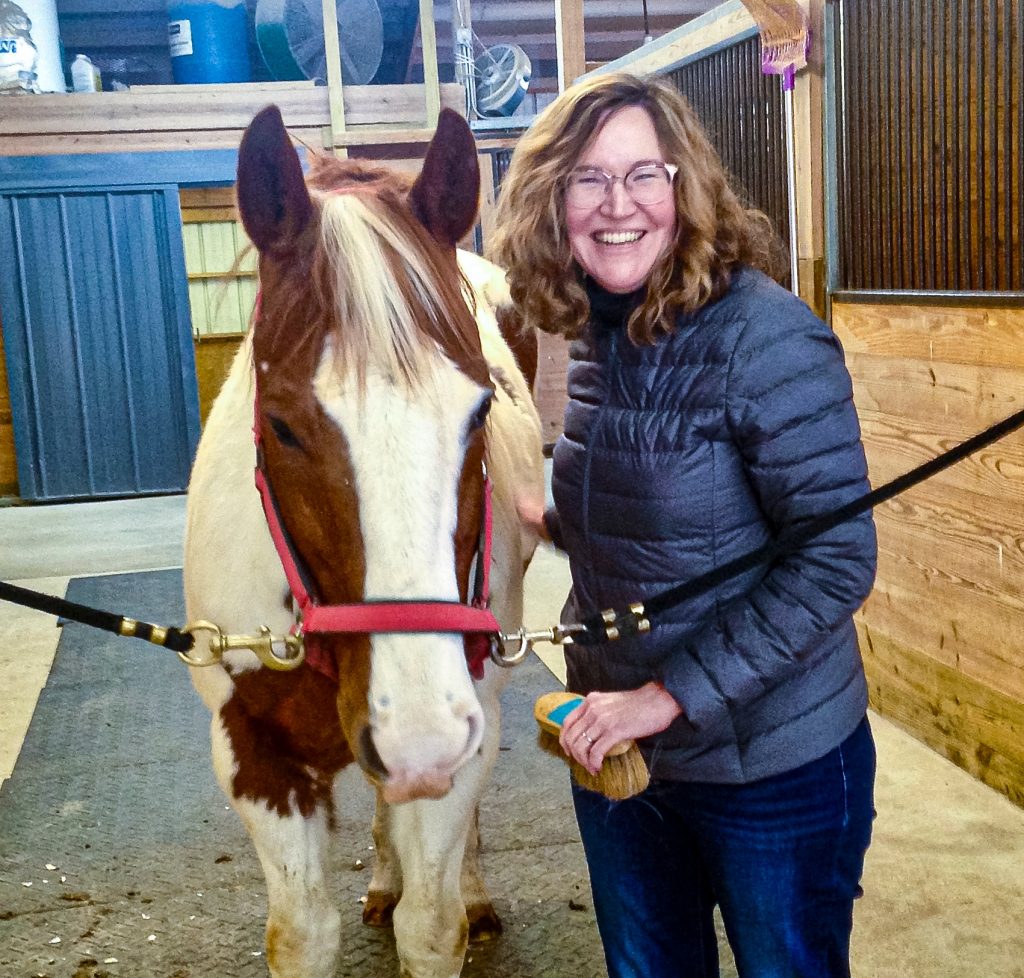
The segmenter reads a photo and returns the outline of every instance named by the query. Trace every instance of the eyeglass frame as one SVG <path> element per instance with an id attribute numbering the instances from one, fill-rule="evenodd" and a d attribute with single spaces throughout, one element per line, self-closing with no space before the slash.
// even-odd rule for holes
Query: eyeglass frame
<path id="1" fill-rule="evenodd" d="M 601 206 L 610 196 L 616 180 L 621 182 L 626 193 L 635 204 L 642 207 L 661 203 L 663 199 L 645 204 L 637 201 L 630 192 L 626 184 L 627 180 L 636 170 L 647 167 L 663 169 L 669 176 L 668 185 L 670 194 L 675 177 L 679 171 L 677 164 L 656 160 L 641 160 L 631 166 L 623 176 L 611 174 L 597 166 L 575 167 L 564 177 L 563 186 L 566 206 L 571 207 L 575 210 L 585 210 Z M 571 203 L 569 199 L 569 183 L 573 175 L 579 173 L 600 174 L 605 180 L 604 193 L 600 200 L 592 204 L 579 205 Z"/>

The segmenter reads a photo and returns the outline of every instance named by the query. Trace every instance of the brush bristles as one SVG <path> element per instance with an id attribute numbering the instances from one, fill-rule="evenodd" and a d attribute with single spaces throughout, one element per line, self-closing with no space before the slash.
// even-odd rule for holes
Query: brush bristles
<path id="1" fill-rule="evenodd" d="M 633 797 L 647 788 L 650 778 L 646 764 L 638 747 L 634 744 L 622 754 L 605 758 L 598 775 L 592 775 L 588 770 L 562 751 L 557 737 L 542 729 L 538 729 L 538 743 L 542 750 L 568 763 L 573 780 L 581 787 L 599 793 L 612 800 L 623 800 Z"/>

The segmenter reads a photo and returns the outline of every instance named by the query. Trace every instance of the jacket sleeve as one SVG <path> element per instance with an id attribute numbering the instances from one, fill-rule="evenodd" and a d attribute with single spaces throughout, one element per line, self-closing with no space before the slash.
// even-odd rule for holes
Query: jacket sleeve
<path id="1" fill-rule="evenodd" d="M 761 309 L 743 328 L 730 358 L 725 396 L 728 428 L 742 459 L 743 467 L 771 534 L 777 539 L 810 519 L 837 508 L 869 491 L 866 462 L 852 396 L 852 386 L 837 337 L 802 303 L 793 298 L 774 313 Z M 871 514 L 865 514 L 803 544 L 799 550 L 774 562 L 747 593 L 726 603 L 666 661 L 661 679 L 695 728 L 714 727 L 813 658 L 823 639 L 851 616 L 871 592 L 876 566 L 876 538 Z"/>

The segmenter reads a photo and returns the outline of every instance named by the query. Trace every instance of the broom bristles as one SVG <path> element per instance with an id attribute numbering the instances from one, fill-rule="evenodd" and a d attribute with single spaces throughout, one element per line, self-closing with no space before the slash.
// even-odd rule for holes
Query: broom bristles
<path id="1" fill-rule="evenodd" d="M 648 769 L 639 748 L 632 741 L 622 753 L 606 756 L 598 774 L 594 775 L 576 760 L 563 752 L 556 735 L 539 727 L 538 732 L 538 743 L 542 750 L 568 763 L 573 780 L 581 787 L 599 793 L 612 800 L 623 800 L 633 797 L 647 788 L 650 780 Z"/>

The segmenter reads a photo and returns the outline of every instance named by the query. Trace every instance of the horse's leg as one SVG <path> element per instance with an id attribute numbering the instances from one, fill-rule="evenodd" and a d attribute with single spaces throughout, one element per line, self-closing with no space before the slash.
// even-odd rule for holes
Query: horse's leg
<path id="1" fill-rule="evenodd" d="M 496 695 L 486 696 L 487 690 L 477 688 L 485 715 L 485 735 L 479 753 L 457 773 L 453 789 L 443 799 L 411 802 L 391 807 L 389 822 L 392 844 L 400 859 L 403 885 L 402 896 L 393 914 L 396 942 L 403 978 L 456 978 L 460 974 L 469 934 L 467 914 L 461 891 L 463 857 L 478 803 L 492 769 L 499 745 L 500 712 Z"/>
<path id="2" fill-rule="evenodd" d="M 479 830 L 479 805 L 473 813 L 463 859 L 461 877 L 461 892 L 468 918 L 470 943 L 484 943 L 496 939 L 502 932 L 503 928 L 499 917 L 493 906 L 483 878 L 479 860 L 480 835 Z"/>
<path id="3" fill-rule="evenodd" d="M 377 790 L 372 830 L 375 850 L 374 867 L 362 916 L 363 924 L 376 927 L 391 927 L 393 914 L 402 892 L 402 877 L 397 855 L 391 843 L 390 810 Z"/>
<path id="4" fill-rule="evenodd" d="M 373 824 L 373 835 L 376 855 L 373 873 L 362 915 L 363 924 L 384 928 L 392 926 L 393 913 L 402 892 L 401 871 L 396 854 L 391 844 L 388 823 L 388 808 L 378 795 Z M 479 860 L 479 807 L 473 813 L 463 858 L 460 887 L 468 918 L 470 943 L 484 943 L 496 939 L 502 932 L 502 924 L 493 906 L 484 882 Z"/>
<path id="5" fill-rule="evenodd" d="M 273 978 L 331 978 L 335 975 L 340 935 L 340 916 L 330 897 L 324 871 L 329 833 L 327 815 L 320 805 L 308 818 L 297 812 L 281 816 L 264 802 L 237 797 L 233 791 L 234 752 L 222 725 L 215 720 L 212 726 L 215 770 L 222 787 L 241 818 L 252 840 L 265 875 L 268 899 L 268 914 L 266 926 L 266 950 L 268 967 Z M 265 763 L 274 764 L 273 757 L 266 757 Z"/>

